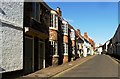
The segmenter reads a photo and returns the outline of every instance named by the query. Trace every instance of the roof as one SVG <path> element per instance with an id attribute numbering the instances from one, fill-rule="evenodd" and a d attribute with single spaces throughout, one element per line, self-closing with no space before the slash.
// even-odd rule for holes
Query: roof
<path id="1" fill-rule="evenodd" d="M 40 0 L 41 2 L 48 10 L 52 10 L 52 8 L 47 5 L 43 0 Z"/>

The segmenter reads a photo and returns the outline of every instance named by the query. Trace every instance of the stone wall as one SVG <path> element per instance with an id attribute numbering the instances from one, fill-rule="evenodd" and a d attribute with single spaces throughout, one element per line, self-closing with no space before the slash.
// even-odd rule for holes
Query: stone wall
<path id="1" fill-rule="evenodd" d="M 2 72 L 6 72 L 19 70 L 23 69 L 23 2 L 1 2 L 2 6 L 0 6 L 0 23 L 3 23 L 1 24 L 0 25 L 0 56 L 3 56 L 1 57 L 1 61 L 0 63 L 1 63 L 0 67 L 2 70 Z"/>

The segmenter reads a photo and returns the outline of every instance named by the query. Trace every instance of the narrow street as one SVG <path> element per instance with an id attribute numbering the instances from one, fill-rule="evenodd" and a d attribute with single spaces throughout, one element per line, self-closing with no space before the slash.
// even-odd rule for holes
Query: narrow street
<path id="1" fill-rule="evenodd" d="M 28 1 L 24 0 L 2 0 L 0 10 L 0 61 L 0 79 L 42 79 L 49 79 L 58 78 L 62 79 L 66 78 L 71 79 L 100 79 L 120 79 L 120 40 L 120 1 L 114 1 L 105 0 L 105 2 L 100 0 L 72 0 L 74 1 L 66 0 L 37 0 L 32 0 Z"/>
<path id="2" fill-rule="evenodd" d="M 118 62 L 117 62 L 110 57 L 111 56 L 103 55 L 97 55 L 97 56 L 80 65 L 70 70 L 66 71 L 63 72 L 55 76 L 56 77 L 118 77 Z"/>

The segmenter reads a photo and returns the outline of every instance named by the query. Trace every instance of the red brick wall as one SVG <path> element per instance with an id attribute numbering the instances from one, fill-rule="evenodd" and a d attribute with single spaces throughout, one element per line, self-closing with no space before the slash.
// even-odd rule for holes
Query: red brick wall
<path id="1" fill-rule="evenodd" d="M 75 40 L 72 40 L 72 47 L 75 46 Z"/>
<path id="2" fill-rule="evenodd" d="M 54 30 L 49 30 L 49 39 L 52 40 L 58 40 L 57 36 L 57 32 Z"/>
<path id="3" fill-rule="evenodd" d="M 64 43 L 68 43 L 68 36 L 63 36 L 63 41 Z"/>
<path id="4" fill-rule="evenodd" d="M 64 55 L 63 63 L 67 63 L 68 61 L 68 55 Z"/>

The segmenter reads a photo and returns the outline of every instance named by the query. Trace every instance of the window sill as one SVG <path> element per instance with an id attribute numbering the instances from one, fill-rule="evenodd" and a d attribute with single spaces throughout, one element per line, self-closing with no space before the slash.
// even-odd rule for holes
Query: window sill
<path id="1" fill-rule="evenodd" d="M 64 53 L 64 55 L 69 55 L 66 53 Z"/>
<path id="2" fill-rule="evenodd" d="M 68 34 L 67 33 L 63 33 L 63 35 L 67 35 L 68 37 Z"/>
<path id="3" fill-rule="evenodd" d="M 53 55 L 53 57 L 59 57 L 59 55 Z"/>
<path id="4" fill-rule="evenodd" d="M 42 22 L 32 17 L 31 18 L 31 19 L 39 23 L 40 23 Z"/>
<path id="5" fill-rule="evenodd" d="M 58 30 L 58 28 L 50 27 L 49 28 L 49 29 Z"/>

